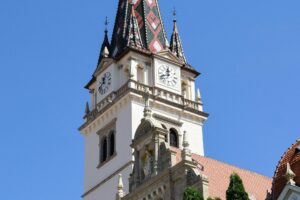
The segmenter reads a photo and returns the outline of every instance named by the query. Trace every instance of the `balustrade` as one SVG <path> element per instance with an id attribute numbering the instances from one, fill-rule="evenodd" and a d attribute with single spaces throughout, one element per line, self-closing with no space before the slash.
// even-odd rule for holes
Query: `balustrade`
<path id="1" fill-rule="evenodd" d="M 96 108 L 88 114 L 87 119 L 88 121 L 94 119 L 98 113 L 102 110 L 107 106 L 114 102 L 116 98 L 118 98 L 125 94 L 129 91 L 133 91 L 144 92 L 149 91 L 151 96 L 153 94 L 153 98 L 157 100 L 165 100 L 174 103 L 178 104 L 184 108 L 186 109 L 186 108 L 198 111 L 202 111 L 202 104 L 191 100 L 185 99 L 183 95 L 178 94 L 156 87 L 151 87 L 133 80 L 129 80 L 126 84 L 123 85 L 120 89 L 115 92 L 110 93 L 108 96 L 98 103 L 97 102 Z"/>

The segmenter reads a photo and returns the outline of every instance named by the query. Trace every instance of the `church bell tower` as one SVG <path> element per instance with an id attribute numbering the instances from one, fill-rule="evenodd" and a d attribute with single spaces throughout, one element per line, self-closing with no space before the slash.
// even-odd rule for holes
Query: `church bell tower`
<path id="1" fill-rule="evenodd" d="M 124 183 L 120 183 L 126 194 L 129 190 L 129 181 L 133 166 L 134 157 L 131 145 L 137 131 L 143 133 L 140 123 L 148 115 L 144 100 L 147 95 L 147 107 L 151 108 L 151 117 L 158 123 L 156 124 L 164 134 L 164 139 L 172 148 L 183 149 L 183 134 L 186 130 L 189 134 L 188 140 L 190 150 L 200 155 L 204 155 L 202 126 L 208 115 L 203 110 L 200 91 L 195 89 L 195 79 L 201 74 L 186 61 L 175 18 L 173 22 L 174 26 L 170 41 L 167 38 L 157 0 L 119 0 L 118 8 L 111 40 L 109 38 L 108 29 L 104 33 L 104 40 L 101 47 L 98 62 L 91 79 L 85 87 L 89 91 L 90 99 L 86 106 L 83 125 L 79 129 L 84 137 L 85 148 L 84 175 L 84 192 L 82 196 L 84 200 L 93 200 L 97 199 L 112 200 L 116 198 L 116 187 L 120 173 L 123 177 Z M 144 169 L 143 177 L 147 175 L 148 171 Z"/>

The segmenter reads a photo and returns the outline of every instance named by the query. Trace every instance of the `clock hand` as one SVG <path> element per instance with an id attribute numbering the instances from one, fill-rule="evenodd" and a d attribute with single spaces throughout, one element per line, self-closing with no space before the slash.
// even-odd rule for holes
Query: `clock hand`
<path id="1" fill-rule="evenodd" d="M 167 76 L 164 74 L 163 74 L 159 77 L 162 79 L 163 79 Z"/>

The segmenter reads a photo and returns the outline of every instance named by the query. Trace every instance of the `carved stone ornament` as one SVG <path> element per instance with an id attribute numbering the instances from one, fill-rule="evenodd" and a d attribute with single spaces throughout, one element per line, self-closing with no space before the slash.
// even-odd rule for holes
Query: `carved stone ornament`
<path id="1" fill-rule="evenodd" d="M 287 183 L 288 185 L 292 185 L 295 186 L 295 182 L 294 179 L 296 176 L 294 172 L 293 172 L 289 163 L 287 163 L 287 171 L 285 177 L 286 175 Z"/>

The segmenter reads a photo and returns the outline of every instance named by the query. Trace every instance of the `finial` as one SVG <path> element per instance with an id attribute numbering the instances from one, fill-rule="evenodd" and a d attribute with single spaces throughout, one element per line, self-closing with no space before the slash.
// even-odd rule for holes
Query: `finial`
<path id="1" fill-rule="evenodd" d="M 124 188 L 123 183 L 122 175 L 120 173 L 119 175 L 118 180 L 118 184 L 117 191 L 118 189 L 116 196 L 116 200 L 121 200 L 124 196 L 123 186 Z"/>
<path id="2" fill-rule="evenodd" d="M 191 152 L 189 148 L 188 136 L 186 131 L 184 131 L 183 139 L 183 143 L 182 146 L 183 144 L 182 156 L 182 160 L 187 161 L 192 161 Z"/>
<path id="3" fill-rule="evenodd" d="M 187 137 L 187 133 L 188 132 L 184 131 L 183 140 L 183 146 L 184 148 L 188 148 L 189 147 L 188 138 L 187 139 L 188 135 Z"/>
<path id="4" fill-rule="evenodd" d="M 123 188 L 123 183 L 122 174 L 119 174 L 118 183 L 118 190 L 124 189 Z"/>
<path id="5" fill-rule="evenodd" d="M 106 58 L 109 57 L 109 51 L 107 46 L 105 46 L 102 52 L 102 56 Z"/>
<path id="6" fill-rule="evenodd" d="M 147 118 L 151 117 L 151 113 L 152 113 L 150 106 L 150 93 L 149 88 L 146 88 L 145 91 L 145 93 L 143 97 L 145 101 L 144 116 L 146 118 Z"/>
<path id="7" fill-rule="evenodd" d="M 287 184 L 290 185 L 295 185 L 295 183 L 294 179 L 296 176 L 294 172 L 293 172 L 289 163 L 287 163 L 287 169 L 286 174 L 285 176 L 287 180 Z"/>
<path id="8" fill-rule="evenodd" d="M 197 90 L 197 96 L 196 100 L 197 102 L 201 102 L 201 95 L 199 87 Z"/>
<path id="9" fill-rule="evenodd" d="M 109 31 L 108 30 L 109 21 L 107 16 L 106 16 L 104 24 L 105 26 L 105 32 Z"/>
<path id="10" fill-rule="evenodd" d="M 165 42 L 166 48 L 170 48 L 170 45 L 168 39 L 166 39 Z"/>
<path id="11" fill-rule="evenodd" d="M 173 21 L 176 22 L 177 21 L 176 17 L 177 19 L 177 12 L 175 7 L 174 6 L 173 13 Z"/>
<path id="12" fill-rule="evenodd" d="M 86 102 L 85 115 L 88 115 L 90 112 L 89 104 L 90 103 Z"/>

